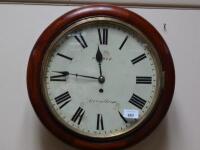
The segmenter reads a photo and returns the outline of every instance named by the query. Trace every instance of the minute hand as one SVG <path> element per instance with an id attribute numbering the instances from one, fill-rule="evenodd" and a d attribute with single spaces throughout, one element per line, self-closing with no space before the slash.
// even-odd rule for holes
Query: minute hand
<path id="1" fill-rule="evenodd" d="M 96 77 L 84 75 L 76 74 L 69 73 L 69 75 L 73 75 L 77 77 L 80 76 L 81 77 L 94 79 L 99 79 Z"/>
<path id="2" fill-rule="evenodd" d="M 86 75 L 82 75 L 75 73 L 77 74 L 70 73 L 67 71 L 54 71 L 54 72 L 62 74 L 62 76 L 66 76 L 73 75 L 77 77 L 79 76 L 80 77 L 88 78 L 95 79 L 99 79 L 96 77 Z"/>

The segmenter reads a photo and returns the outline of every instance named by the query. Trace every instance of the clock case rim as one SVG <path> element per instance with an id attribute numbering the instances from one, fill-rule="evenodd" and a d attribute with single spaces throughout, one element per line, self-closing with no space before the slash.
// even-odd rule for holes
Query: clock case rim
<path id="1" fill-rule="evenodd" d="M 164 117 L 171 103 L 175 86 L 175 73 L 173 61 L 169 50 L 165 42 L 157 30 L 148 22 L 140 16 L 135 13 L 130 11 L 123 8 L 112 5 L 104 4 L 96 4 L 94 5 L 86 6 L 79 8 L 73 10 L 63 15 L 50 24 L 40 36 L 33 48 L 29 59 L 27 71 L 27 85 L 29 97 L 32 105 L 37 115 L 41 121 L 51 132 L 62 140 L 72 145 L 80 148 L 95 149 L 100 149 L 104 148 L 109 149 L 116 149 L 126 147 L 132 144 L 135 144 L 150 134 L 154 130 Z M 111 17 L 122 21 L 135 27 L 145 35 L 153 45 L 159 57 L 164 74 L 163 79 L 164 82 L 159 99 L 150 116 L 144 121 L 142 125 L 138 126 L 136 130 L 131 131 L 124 135 L 111 138 L 93 138 L 78 134 L 73 131 L 66 129 L 51 113 L 47 105 L 42 92 L 41 77 L 42 68 L 43 60 L 46 51 L 56 37 L 64 30 L 72 24 L 76 22 L 81 19 L 96 16 L 100 16 Z"/>

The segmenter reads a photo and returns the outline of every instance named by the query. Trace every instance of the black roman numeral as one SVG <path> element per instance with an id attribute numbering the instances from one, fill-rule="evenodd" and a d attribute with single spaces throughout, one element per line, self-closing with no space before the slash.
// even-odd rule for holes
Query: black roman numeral
<path id="1" fill-rule="evenodd" d="M 128 122 L 118 110 L 118 112 L 119 114 L 122 119 L 125 123 L 129 123 Z"/>
<path id="2" fill-rule="evenodd" d="M 70 74 L 68 72 L 64 71 L 52 71 L 58 74 L 60 75 L 55 75 L 50 77 L 50 81 L 66 81 L 66 77 Z"/>
<path id="3" fill-rule="evenodd" d="M 102 114 L 97 114 L 97 124 L 96 129 L 99 130 L 104 130 L 103 119 L 103 118 Z"/>
<path id="4" fill-rule="evenodd" d="M 142 76 L 137 76 L 136 79 L 136 84 L 151 84 L 152 82 L 152 77 Z"/>
<path id="5" fill-rule="evenodd" d="M 68 91 L 64 93 L 56 97 L 55 96 L 55 100 L 57 104 L 58 105 L 59 105 L 60 110 L 62 108 L 71 101 L 71 99 L 70 101 L 71 97 Z"/>
<path id="6" fill-rule="evenodd" d="M 71 121 L 76 122 L 78 119 L 78 124 L 79 126 L 81 122 L 84 114 L 85 112 L 80 106 L 76 111 L 72 118 L 71 117 Z"/>
<path id="7" fill-rule="evenodd" d="M 146 58 L 146 56 L 147 55 L 143 54 L 139 56 L 132 60 L 131 59 L 132 64 L 134 64 Z"/>
<path id="8" fill-rule="evenodd" d="M 83 48 L 89 47 L 88 46 L 86 42 L 81 33 L 78 35 L 73 36 L 75 37 L 75 38 Z"/>
<path id="9" fill-rule="evenodd" d="M 60 53 L 57 53 L 57 55 L 69 60 L 72 60 L 73 58 L 67 56 Z"/>
<path id="10" fill-rule="evenodd" d="M 98 32 L 100 44 L 103 45 L 107 45 L 108 43 L 108 29 L 107 28 L 103 28 L 103 29 L 98 28 Z"/>
<path id="11" fill-rule="evenodd" d="M 134 105 L 140 109 L 142 109 L 146 103 L 146 101 L 138 96 L 136 95 L 134 93 L 129 101 L 130 103 Z"/>
<path id="12" fill-rule="evenodd" d="M 119 48 L 119 50 L 121 50 L 126 42 L 128 38 L 128 36 L 126 36 Z"/>

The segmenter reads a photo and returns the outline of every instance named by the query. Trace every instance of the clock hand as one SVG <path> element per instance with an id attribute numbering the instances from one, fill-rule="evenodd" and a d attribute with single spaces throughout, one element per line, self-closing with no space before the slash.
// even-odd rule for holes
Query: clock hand
<path id="1" fill-rule="evenodd" d="M 75 75 L 76 77 L 80 76 L 81 77 L 94 79 L 99 79 L 96 77 L 84 75 L 76 74 L 69 73 L 69 75 Z"/>
<path id="2" fill-rule="evenodd" d="M 78 74 L 76 73 L 77 74 L 70 73 L 67 71 L 54 71 L 52 72 L 60 73 L 65 76 L 72 75 L 78 77 L 78 76 L 81 77 L 95 79 L 99 79 L 99 78 L 91 76 L 83 75 Z"/>
<path id="3" fill-rule="evenodd" d="M 99 45 L 98 48 L 96 55 L 96 61 L 97 61 L 99 65 L 99 69 L 100 75 L 98 79 L 99 83 L 101 83 L 101 84 L 105 82 L 105 78 L 102 74 L 101 61 L 102 63 L 103 58 L 102 54 L 99 48 Z"/>
<path id="4" fill-rule="evenodd" d="M 102 63 L 103 58 L 102 54 L 99 48 L 99 45 L 98 48 L 96 55 L 96 59 L 99 64 L 100 77 L 101 76 L 102 76 L 101 61 Z"/>

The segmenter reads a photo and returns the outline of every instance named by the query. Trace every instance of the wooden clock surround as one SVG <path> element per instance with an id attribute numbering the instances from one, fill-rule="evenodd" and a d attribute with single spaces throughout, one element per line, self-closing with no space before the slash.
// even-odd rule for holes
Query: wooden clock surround
<path id="1" fill-rule="evenodd" d="M 51 24 L 48 27 L 41 35 L 37 41 L 31 53 L 28 65 L 27 74 L 27 84 L 30 100 L 34 109 L 42 123 L 55 135 L 62 140 L 74 146 L 84 149 L 100 150 L 115 149 L 121 149 L 130 145 L 135 144 L 140 141 L 152 132 L 161 121 L 165 115 L 171 103 L 174 90 L 175 82 L 175 73 L 174 68 L 173 61 L 168 48 L 165 42 L 156 29 L 149 23 L 141 17 L 133 12 L 127 10 L 123 8 L 111 5 L 105 4 L 94 4 L 96 5 L 85 6 L 81 8 L 76 9 L 69 12 L 60 17 Z M 162 89 L 161 94 L 152 114 L 146 119 L 144 123 L 137 128 L 137 129 L 126 134 L 115 138 L 98 139 L 86 137 L 78 134 L 66 128 L 60 123 L 57 121 L 48 108 L 43 96 L 41 86 L 41 71 L 43 59 L 46 51 L 54 39 L 65 29 L 78 20 L 88 17 L 92 17 L 93 16 L 107 16 L 115 18 L 123 21 L 135 27 L 140 30 L 143 34 L 147 36 L 156 49 L 158 54 L 161 61 L 162 69 L 164 72 L 164 86 Z"/>

